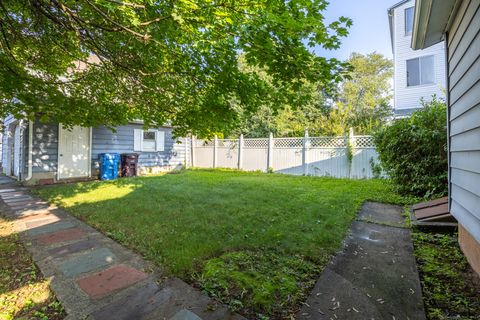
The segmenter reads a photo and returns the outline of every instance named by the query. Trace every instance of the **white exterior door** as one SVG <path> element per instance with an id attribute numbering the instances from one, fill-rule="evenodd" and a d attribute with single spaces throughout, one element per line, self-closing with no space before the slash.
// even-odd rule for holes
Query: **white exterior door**
<path id="1" fill-rule="evenodd" d="M 59 127 L 58 163 L 58 179 L 88 177 L 90 172 L 90 128 L 76 126 L 68 130 L 63 128 L 61 123 Z"/>

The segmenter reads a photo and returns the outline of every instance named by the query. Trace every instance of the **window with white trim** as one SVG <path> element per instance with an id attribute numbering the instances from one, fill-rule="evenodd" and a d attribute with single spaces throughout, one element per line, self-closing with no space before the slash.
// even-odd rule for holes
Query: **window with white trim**
<path id="1" fill-rule="evenodd" d="M 145 130 L 139 129 L 134 129 L 134 151 L 151 152 L 164 151 L 165 137 L 165 132 L 160 130 L 152 129 Z"/>
<path id="2" fill-rule="evenodd" d="M 434 56 L 432 55 L 406 60 L 407 76 L 407 85 L 408 87 L 435 83 L 434 64 Z"/>
<path id="3" fill-rule="evenodd" d="M 142 151 L 156 151 L 156 132 L 153 130 L 143 131 L 143 138 L 142 142 L 143 148 L 142 146 Z"/>
<path id="4" fill-rule="evenodd" d="M 414 7 L 408 7 L 410 8 L 406 8 L 404 12 L 405 16 L 405 35 L 411 35 L 412 33 L 413 28 L 414 12 Z"/>

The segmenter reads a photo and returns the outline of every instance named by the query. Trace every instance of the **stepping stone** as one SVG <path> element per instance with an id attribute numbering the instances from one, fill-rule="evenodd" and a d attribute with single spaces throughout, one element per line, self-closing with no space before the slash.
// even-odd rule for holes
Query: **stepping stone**
<path id="1" fill-rule="evenodd" d="M 67 229 L 65 230 L 47 234 L 42 235 L 35 239 L 42 245 L 50 245 L 74 240 L 78 240 L 86 235 L 84 231 L 79 228 L 70 228 L 72 229 Z"/>
<path id="2" fill-rule="evenodd" d="M 32 198 L 28 199 L 27 198 L 23 199 L 24 198 L 19 198 L 17 199 L 12 200 L 8 201 L 4 201 L 9 205 L 12 206 L 16 206 L 32 204 L 46 204 L 48 203 L 42 200 Z"/>
<path id="3" fill-rule="evenodd" d="M 21 196 L 5 199 L 3 199 L 4 202 L 9 205 L 11 204 L 20 203 L 26 201 L 30 201 L 35 200 L 31 197 L 26 195 L 25 196 Z"/>
<path id="4" fill-rule="evenodd" d="M 103 269 L 115 263 L 117 259 L 115 255 L 107 248 L 100 248 L 83 255 L 68 259 L 64 262 L 59 265 L 59 270 L 67 277 L 73 278 L 81 274 L 96 270 Z"/>
<path id="5" fill-rule="evenodd" d="M 171 316 L 170 320 L 202 320 L 201 318 L 192 312 L 186 309 L 183 309 L 178 312 L 172 317 Z"/>
<path id="6" fill-rule="evenodd" d="M 44 206 L 49 204 L 47 203 L 42 201 L 26 200 L 24 201 L 20 201 L 12 203 L 8 203 L 8 206 L 13 209 L 20 209 L 23 207 L 28 207 L 42 205 Z"/>
<path id="7" fill-rule="evenodd" d="M 172 291 L 169 287 L 161 289 L 154 283 L 149 283 L 130 294 L 113 302 L 98 310 L 93 312 L 89 317 L 89 319 L 98 320 L 109 320 L 111 319 L 120 320 L 141 319 L 166 303 L 172 298 Z"/>
<path id="8" fill-rule="evenodd" d="M 44 212 L 44 213 L 26 216 L 18 219 L 18 221 L 22 221 L 23 222 L 40 220 L 45 219 L 51 219 L 55 218 L 58 220 L 60 220 L 60 218 L 56 215 L 50 212 Z"/>
<path id="9" fill-rule="evenodd" d="M 49 207 L 46 205 L 36 205 L 38 206 L 24 207 L 19 208 L 15 209 L 12 210 L 14 210 L 16 215 L 20 215 L 20 216 L 28 214 L 34 214 L 43 211 L 49 210 Z"/>
<path id="10" fill-rule="evenodd" d="M 36 228 L 57 222 L 60 220 L 58 217 L 47 217 L 49 218 L 38 219 L 34 221 L 28 222 L 25 223 L 26 228 L 27 230 L 31 229 Z"/>
<path id="11" fill-rule="evenodd" d="M 32 198 L 32 197 L 25 193 L 21 192 L 16 192 L 14 193 L 7 194 L 3 194 L 2 193 L 1 198 L 6 202 L 10 200 L 14 200 L 20 198 Z"/>
<path id="12" fill-rule="evenodd" d="M 42 209 L 40 208 L 46 209 L 48 208 L 48 204 L 44 204 L 40 203 L 29 202 L 29 203 L 22 205 L 11 205 L 10 208 L 15 211 L 22 210 L 22 209 L 24 210 L 28 209 L 29 210 L 33 210 Z"/>
<path id="13" fill-rule="evenodd" d="M 100 272 L 93 275 L 82 278 L 76 281 L 79 286 L 84 292 L 88 294 L 91 299 L 97 299 L 110 294 L 115 291 L 129 286 L 141 280 L 145 279 L 148 275 L 138 270 L 122 264 L 121 264 Z"/>
<path id="14" fill-rule="evenodd" d="M 81 240 L 77 242 L 59 247 L 51 249 L 48 251 L 50 255 L 56 258 L 62 257 L 71 254 L 91 249 L 99 245 L 99 243 L 93 240 L 87 240 L 89 239 L 85 240 Z"/>
<path id="15" fill-rule="evenodd" d="M 10 193 L 12 192 L 19 191 L 16 189 L 1 189 L 0 192 L 0 194 Z"/>
<path id="16" fill-rule="evenodd" d="M 18 216 L 23 217 L 32 215 L 36 215 L 45 213 L 49 213 L 49 212 L 51 208 L 49 207 L 41 207 L 43 208 L 33 209 L 19 210 L 15 211 L 15 214 Z"/>
<path id="17" fill-rule="evenodd" d="M 72 222 L 68 221 L 59 221 L 61 222 L 57 222 L 46 225 L 27 231 L 27 235 L 34 237 L 42 234 L 54 232 L 63 230 L 75 227 L 75 226 Z"/>

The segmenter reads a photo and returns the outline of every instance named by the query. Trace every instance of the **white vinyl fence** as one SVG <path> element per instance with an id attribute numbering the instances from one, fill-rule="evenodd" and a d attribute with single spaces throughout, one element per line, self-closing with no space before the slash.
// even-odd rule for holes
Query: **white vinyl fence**
<path id="1" fill-rule="evenodd" d="M 304 137 L 298 138 L 275 138 L 271 135 L 267 138 L 261 138 L 249 139 L 242 136 L 238 139 L 215 139 L 211 142 L 192 138 L 191 145 L 191 166 L 205 168 L 232 168 L 253 171 L 259 170 L 264 172 L 271 171 L 279 173 L 298 175 L 327 176 L 356 179 L 373 178 L 372 163 L 378 163 L 378 156 L 371 136 L 355 136 L 351 130 L 350 135 L 346 137 L 309 137 L 307 131 Z M 351 152 L 351 159 L 349 159 L 349 148 Z"/>

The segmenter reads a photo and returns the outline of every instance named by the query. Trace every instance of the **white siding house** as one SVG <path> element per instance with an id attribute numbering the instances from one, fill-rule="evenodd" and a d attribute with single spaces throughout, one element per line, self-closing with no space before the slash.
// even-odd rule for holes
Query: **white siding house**
<path id="1" fill-rule="evenodd" d="M 394 111 L 396 116 L 405 116 L 410 114 L 416 109 L 421 107 L 420 101 L 422 98 L 428 102 L 434 94 L 441 98 L 445 97 L 446 80 L 445 65 L 445 46 L 443 41 L 425 49 L 415 51 L 411 49 L 411 45 L 415 0 L 405 0 L 398 3 L 388 10 L 390 29 L 391 41 L 394 59 Z"/>
<path id="2" fill-rule="evenodd" d="M 459 242 L 462 249 L 473 268 L 480 274 L 480 0 L 417 0 L 412 45 L 414 49 L 424 50 L 442 41 L 447 43 L 447 58 L 446 68 L 448 75 L 447 98 L 448 108 L 449 184 L 449 210 L 459 223 Z"/>

